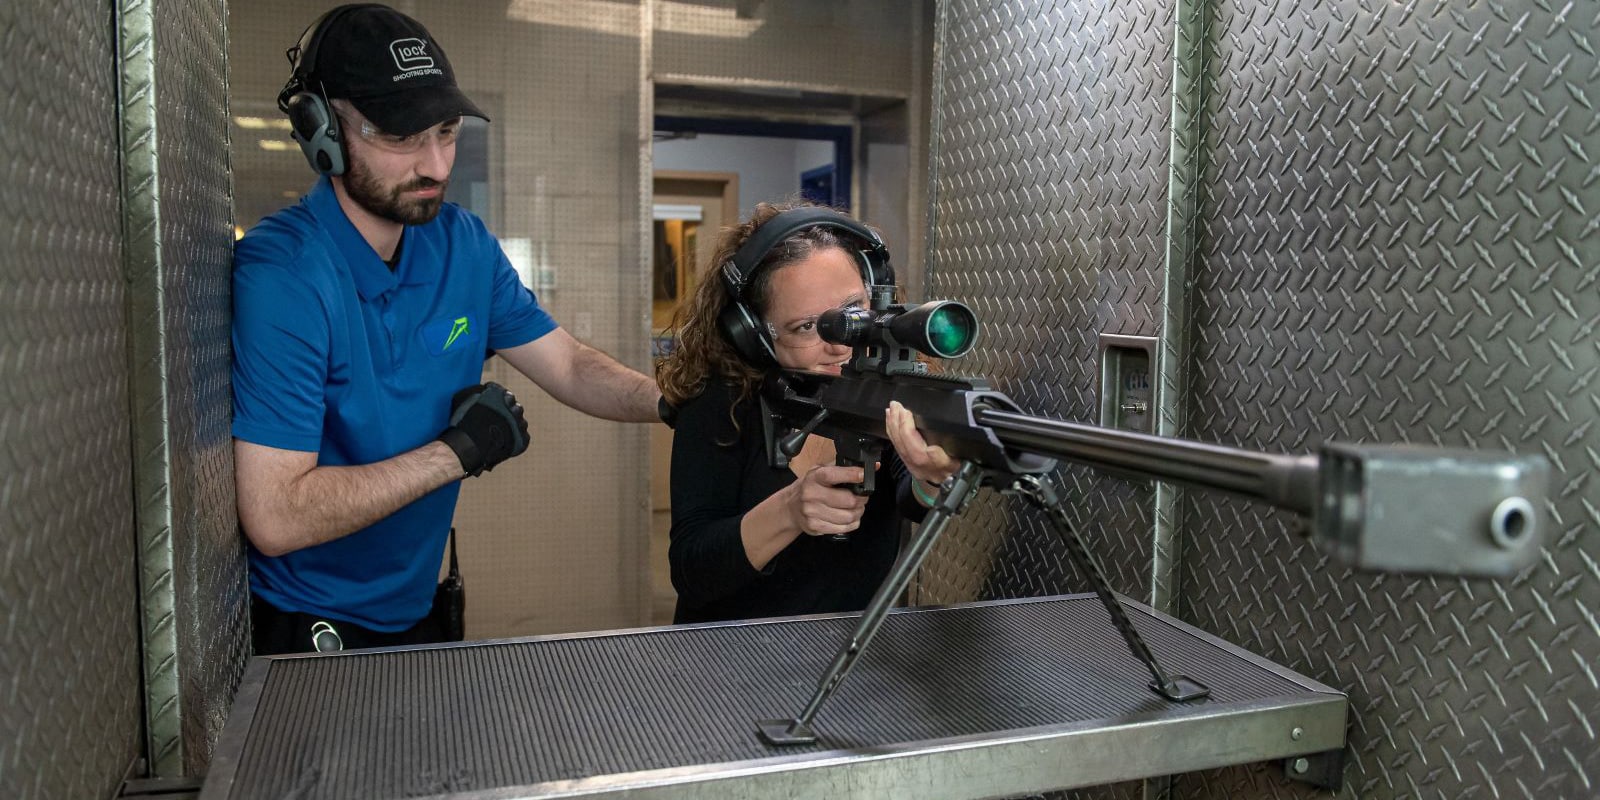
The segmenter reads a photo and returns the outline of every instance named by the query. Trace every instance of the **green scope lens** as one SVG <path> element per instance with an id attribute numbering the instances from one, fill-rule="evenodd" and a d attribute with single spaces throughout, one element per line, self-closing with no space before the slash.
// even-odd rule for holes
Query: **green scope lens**
<path id="1" fill-rule="evenodd" d="M 943 300 L 929 302 L 910 308 L 899 306 L 880 311 L 853 307 L 828 310 L 818 317 L 817 330 L 824 341 L 852 346 L 883 346 L 891 344 L 914 349 L 925 354 L 941 358 L 955 358 L 963 355 L 971 349 L 977 338 L 978 322 L 974 313 L 965 305 L 955 301 Z"/>
<path id="2" fill-rule="evenodd" d="M 895 339 L 925 353 L 941 358 L 954 358 L 963 355 L 971 349 L 976 339 L 978 328 L 976 316 L 967 306 L 955 301 L 932 301 L 916 307 L 890 321 L 889 328 Z"/>
<path id="3" fill-rule="evenodd" d="M 970 350 L 975 340 L 976 328 L 976 321 L 969 309 L 958 304 L 946 304 L 933 312 L 928 318 L 927 329 L 927 337 L 930 344 L 937 354 L 944 358 L 956 357 Z"/>

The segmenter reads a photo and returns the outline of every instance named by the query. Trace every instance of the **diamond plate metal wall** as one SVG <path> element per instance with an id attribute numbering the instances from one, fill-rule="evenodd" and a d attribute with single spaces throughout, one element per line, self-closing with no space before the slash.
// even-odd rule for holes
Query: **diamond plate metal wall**
<path id="1" fill-rule="evenodd" d="M 129 289 L 131 402 L 142 609 L 146 736 L 150 775 L 202 775 L 249 653 L 247 598 L 243 553 L 234 509 L 229 386 L 229 302 L 232 234 L 228 148 L 225 8 L 216 0 L 125 0 L 119 8 L 123 143 L 125 257 Z"/>
<path id="2" fill-rule="evenodd" d="M 1098 418 L 1099 333 L 1155 336 L 1160 330 L 1168 206 L 1173 42 L 1173 10 L 1162 3 L 974 2 L 954 0 L 940 4 L 930 190 L 933 207 L 927 296 L 956 298 L 970 304 L 985 324 L 978 348 L 951 368 L 986 375 L 1032 413 L 1090 422 Z M 1043 517 L 1008 500 L 986 493 L 952 526 L 919 575 L 913 599 L 924 603 L 1039 595 L 1087 588 Z M 1072 516 L 1117 590 L 1142 599 L 1153 596 L 1153 489 L 1071 466 L 1058 472 Z M 1139 797 L 1139 783 L 1070 794 L 1075 797 Z"/>
<path id="3" fill-rule="evenodd" d="M 972 305 L 985 325 L 976 351 L 951 368 L 987 375 L 1032 413 L 1093 422 L 1097 415 L 1098 332 L 1151 335 L 1157 332 L 1166 221 L 1172 20 L 1170 9 L 1119 4 L 949 2 L 940 8 L 940 76 L 936 82 L 932 200 L 934 209 L 928 296 L 957 298 Z M 938 602 L 1080 590 L 1083 586 L 1043 521 L 990 495 L 975 504 L 935 551 L 919 580 L 918 600 Z M 1061 473 L 1076 522 L 1091 540 L 1117 590 L 1139 597 L 1150 596 L 1150 488 L 1071 468 Z"/>
<path id="4" fill-rule="evenodd" d="M 1600 120 L 1596 107 L 1600 15 L 1594 3 L 1331 2 L 1217 4 L 1206 248 L 1194 281 L 1193 436 L 1254 448 L 1297 451 L 1327 439 L 1455 445 L 1545 454 L 1554 464 L 1546 558 L 1511 580 L 1493 582 L 1354 575 L 1317 557 L 1261 510 L 1191 494 L 1182 595 L 1188 621 L 1350 693 L 1354 715 L 1344 797 L 1594 797 L 1600 794 L 1600 624 L 1600 486 L 1595 483 L 1599 302 Z M 1184 797 L 1307 797 L 1263 767 L 1180 778 L 1177 792 Z"/>
<path id="5" fill-rule="evenodd" d="M 109 4 L 75 0 L 11 0 L 0 5 L 5 44 L 0 50 L 0 146 L 4 150 L 5 190 L 0 196 L 0 405 L 0 628 L 0 796 L 26 798 L 109 797 L 141 751 L 137 623 L 127 401 L 126 321 L 120 250 L 114 23 Z"/>
<path id="6" fill-rule="evenodd" d="M 1101 40 L 1090 27 L 1103 18 L 1161 18 L 1159 13 L 1091 4 L 1008 3 L 998 7 L 953 1 L 940 5 L 940 68 L 934 112 L 932 292 L 972 301 L 994 335 L 973 364 L 1040 413 L 1091 419 L 1089 338 L 1112 320 L 1134 334 L 1177 325 L 1191 336 L 1187 399 L 1165 419 L 1169 433 L 1266 450 L 1307 450 L 1323 439 L 1415 442 L 1544 453 L 1557 467 L 1546 560 L 1508 582 L 1456 581 L 1350 575 L 1289 537 L 1280 515 L 1191 492 L 1178 503 L 1184 546 L 1177 603 L 1189 620 L 1351 693 L 1356 712 L 1344 797 L 1586 797 L 1600 794 L 1595 709 L 1600 707 L 1600 580 L 1593 416 L 1599 406 L 1595 240 L 1600 123 L 1591 95 L 1600 71 L 1593 42 L 1600 18 L 1592 4 L 1304 2 L 1283 4 L 1205 3 L 1198 12 L 1179 3 L 1179 32 L 1208 29 L 1203 123 L 1185 125 L 1189 89 L 1146 79 L 1108 54 L 1139 40 L 1138 27 Z M 1109 173 L 1140 161 L 1129 155 L 1205 133 L 1195 165 L 1207 175 L 1197 196 L 1173 184 L 1172 209 L 1190 195 L 1202 213 L 1201 256 L 1188 279 L 1102 246 L 1110 227 L 1131 217 L 1105 213 L 1107 196 L 1142 209 L 1136 184 Z M 939 550 L 921 578 L 919 601 L 1049 590 L 1069 572 L 1033 522 L 991 503 Z M 1162 589 L 1139 580 L 1151 557 L 1133 488 L 1073 473 L 1085 520 L 1131 520 L 1098 546 L 1122 592 Z M 1075 115 L 1074 99 L 1126 83 L 1177 93 L 1170 131 L 1107 123 L 1130 104 L 1108 103 Z M 1308 796 L 1269 766 L 1179 777 L 1171 792 L 1184 797 Z M 1181 74 L 1188 46 L 1159 52 Z M 1145 288 L 1168 296 L 1122 302 Z M 1044 40 L 1050 58 L 1029 55 Z"/>

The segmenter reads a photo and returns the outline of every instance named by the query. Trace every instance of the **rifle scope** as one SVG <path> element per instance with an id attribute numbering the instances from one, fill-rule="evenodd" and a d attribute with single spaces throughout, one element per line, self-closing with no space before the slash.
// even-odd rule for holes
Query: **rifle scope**
<path id="1" fill-rule="evenodd" d="M 852 346 L 908 347 L 928 355 L 940 358 L 956 358 L 969 352 L 977 339 L 978 323 L 975 313 L 968 307 L 958 301 L 940 300 L 913 306 L 895 304 L 879 309 L 852 307 L 829 310 L 818 317 L 817 326 L 821 338 L 828 342 Z"/>

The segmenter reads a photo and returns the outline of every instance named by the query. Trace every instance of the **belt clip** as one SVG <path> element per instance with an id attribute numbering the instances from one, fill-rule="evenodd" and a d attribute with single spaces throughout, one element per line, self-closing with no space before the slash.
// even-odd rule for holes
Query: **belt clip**
<path id="1" fill-rule="evenodd" d="M 311 638 L 314 649 L 318 652 L 325 652 L 342 651 L 344 647 L 342 639 L 336 628 L 330 622 L 319 620 L 311 626 Z"/>

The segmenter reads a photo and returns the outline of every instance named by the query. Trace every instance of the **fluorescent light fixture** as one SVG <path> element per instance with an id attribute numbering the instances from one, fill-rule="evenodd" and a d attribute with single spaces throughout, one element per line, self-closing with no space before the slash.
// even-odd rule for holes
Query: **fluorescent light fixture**
<path id="1" fill-rule="evenodd" d="M 511 0 L 506 13 L 508 20 L 588 30 L 611 35 L 637 37 L 640 29 L 639 22 L 640 5 L 633 2 L 624 3 L 607 0 Z"/>
<path id="2" fill-rule="evenodd" d="M 672 204 L 658 203 L 653 205 L 653 219 L 658 221 L 665 220 L 702 221 L 703 211 L 701 205 L 691 204 Z"/>
<path id="3" fill-rule="evenodd" d="M 718 8 L 686 2 L 675 2 L 665 0 L 657 4 L 658 13 L 655 26 L 657 31 L 698 36 L 725 38 L 747 38 L 764 24 L 764 20 L 738 17 L 738 8 Z"/>
<path id="4" fill-rule="evenodd" d="M 611 35 L 636 37 L 639 33 L 640 6 L 635 2 L 617 2 L 613 0 L 511 0 L 506 13 L 509 20 L 588 30 Z M 661 32 L 717 38 L 747 38 L 764 24 L 764 20 L 739 18 L 737 8 L 720 8 L 670 0 L 656 3 L 657 14 L 653 29 Z"/>
<path id="5" fill-rule="evenodd" d="M 232 119 L 238 127 L 250 130 L 264 130 L 268 129 L 285 130 L 291 130 L 289 119 L 271 119 L 253 116 L 237 116 Z"/>
<path id="6" fill-rule="evenodd" d="M 258 140 L 259 149 L 276 152 L 287 151 L 293 149 L 294 145 L 290 142 L 279 139 L 262 139 Z"/>

